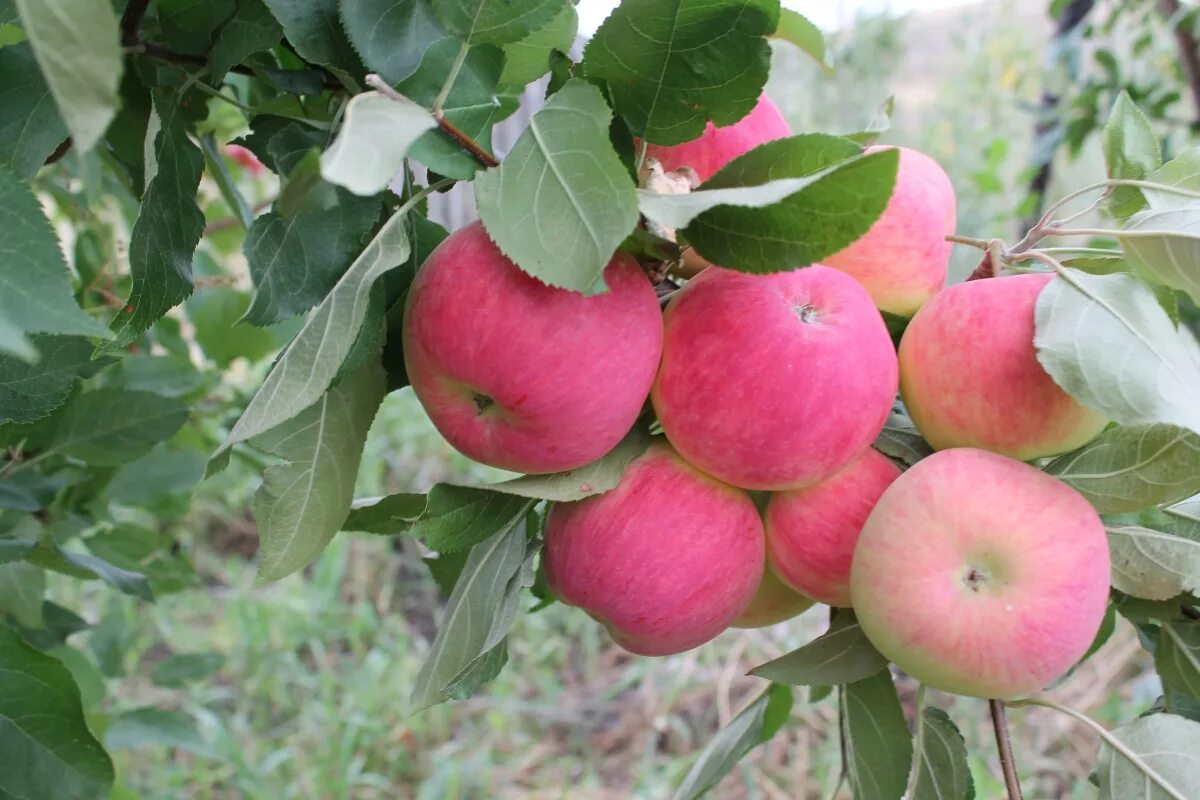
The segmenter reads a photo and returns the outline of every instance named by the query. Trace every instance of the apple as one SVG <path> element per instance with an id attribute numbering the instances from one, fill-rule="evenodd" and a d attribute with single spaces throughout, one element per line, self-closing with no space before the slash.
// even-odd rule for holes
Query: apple
<path id="1" fill-rule="evenodd" d="M 956 230 L 956 198 L 950 179 L 936 161 L 919 151 L 901 147 L 895 188 L 885 210 L 865 235 L 837 253 L 822 259 L 822 263 L 851 275 L 864 285 L 880 309 L 908 318 L 945 284 L 951 248 L 945 237 Z M 868 147 L 868 153 L 890 148 Z"/>
<path id="2" fill-rule="evenodd" d="M 1103 523 L 1088 502 L 1073 489 L 1029 465 L 983 450 L 961 448 L 938 452 L 914 465 L 887 489 L 868 518 L 855 549 L 851 577 L 852 602 L 863 631 L 884 656 L 918 680 L 938 690 L 979 697 L 1009 699 L 1036 692 L 1069 670 L 1086 653 L 1102 622 L 1109 594 L 1110 556 Z"/>
<path id="3" fill-rule="evenodd" d="M 526 473 L 547 473 L 575 469 L 604 455 L 629 431 L 643 407 L 659 361 L 663 331 L 660 310 L 655 291 L 635 261 L 619 254 L 604 269 L 607 293 L 591 296 L 548 286 L 521 271 L 494 244 L 479 221 L 455 231 L 432 252 L 419 271 L 408 294 L 402 332 L 405 367 L 414 391 L 438 430 L 457 450 L 483 464 Z"/>
<path id="4" fill-rule="evenodd" d="M 561 601 L 581 608 L 604 625 L 619 644 L 635 654 L 656 656 L 682 652 L 708 641 L 730 626 L 750 604 L 764 573 L 765 547 L 762 522 L 750 495 L 705 475 L 686 463 L 669 445 L 659 440 L 629 464 L 615 489 L 580 501 L 553 505 L 546 522 L 543 560 L 548 586 Z"/>
<path id="5" fill-rule="evenodd" d="M 920 310 L 905 331 L 899 348 L 901 396 L 916 427 L 934 448 L 977 447 L 1024 460 L 1064 453 L 1086 444 L 1105 428 L 1107 421 L 1065 393 L 1038 362 L 1034 345 L 1034 319 L 1037 296 L 1053 276 L 1049 274 L 1029 274 L 974 280 L 947 288 Z"/>
<path id="6" fill-rule="evenodd" d="M 815 484 L 833 475 L 866 450 L 883 425 L 892 406 L 897 384 L 897 361 L 886 326 L 865 290 L 851 277 L 818 264 L 792 271 L 755 276 L 714 267 L 705 271 L 679 291 L 666 310 L 663 358 L 650 398 L 667 438 L 686 460 L 719 479 L 744 489 L 785 490 Z"/>
<path id="7" fill-rule="evenodd" d="M 774 571 L 768 567 L 764 572 L 762 579 L 749 605 L 734 622 L 732 626 L 739 628 L 757 628 L 769 626 L 793 618 L 814 605 L 814 600 L 799 593 L 780 580 Z"/>
<path id="8" fill-rule="evenodd" d="M 876 450 L 870 448 L 838 473 L 820 483 L 805 488 L 773 494 L 767 507 L 766 520 L 768 563 L 786 584 L 820 602 L 839 607 L 850 607 L 850 571 L 856 543 L 867 518 L 882 494 L 901 473 L 899 468 Z"/>
<path id="9" fill-rule="evenodd" d="M 775 104 L 765 95 L 761 95 L 753 109 L 745 116 L 730 126 L 716 127 L 710 121 L 699 138 L 677 145 L 669 146 L 651 145 L 647 146 L 647 156 L 658 160 L 666 172 L 688 167 L 694 169 L 701 181 L 708 179 L 731 160 L 768 141 L 791 136 L 791 130 Z"/>

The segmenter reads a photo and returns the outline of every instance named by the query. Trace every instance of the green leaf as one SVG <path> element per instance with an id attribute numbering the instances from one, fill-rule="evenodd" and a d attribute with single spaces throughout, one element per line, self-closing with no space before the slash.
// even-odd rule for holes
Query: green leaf
<path id="1" fill-rule="evenodd" d="M 1194 200 L 1189 204 L 1163 209 L 1148 209 L 1132 215 L 1119 237 L 1126 253 L 1143 267 L 1144 271 L 1161 283 L 1187 292 L 1194 301 L 1200 302 L 1200 209 L 1200 203 Z"/>
<path id="2" fill-rule="evenodd" d="M 828 73 L 833 71 L 832 53 L 826 48 L 823 34 L 808 18 L 793 10 L 784 8 L 780 12 L 779 22 L 773 37 L 790 42 L 807 54 Z"/>
<path id="3" fill-rule="evenodd" d="M 844 713 L 842 719 L 842 733 L 845 742 L 847 758 L 846 769 L 855 800 L 897 800 L 904 794 L 909 773 L 913 762 L 912 741 L 890 672 L 885 668 L 871 677 L 846 684 L 844 688 Z"/>
<path id="4" fill-rule="evenodd" d="M 856 158 L 861 152 L 860 146 L 847 139 L 820 134 L 798 136 L 769 142 L 733 160 L 702 185 L 702 191 L 761 185 L 776 180 L 809 177 L 831 166 L 854 159 L 775 204 L 764 208 L 718 207 L 701 214 L 684 229 L 685 236 L 698 253 L 714 264 L 749 272 L 773 272 L 811 264 L 844 248 L 867 232 L 889 203 L 898 167 L 898 150 L 889 149 Z"/>
<path id="5" fill-rule="evenodd" d="M 1146 181 L 1178 188 L 1190 192 L 1200 192 L 1200 146 L 1185 151 L 1149 175 Z M 1195 205 L 1196 199 L 1187 195 L 1161 189 L 1139 188 L 1150 208 L 1157 210 L 1166 210 Z"/>
<path id="6" fill-rule="evenodd" d="M 516 520 L 506 521 L 488 538 L 472 548 L 446 607 L 446 611 L 430 651 L 417 676 L 411 698 L 411 710 L 415 712 L 449 699 L 451 688 L 458 697 L 474 688 L 462 680 L 467 673 L 474 673 L 478 679 L 490 672 L 479 668 L 480 659 L 496 658 L 489 654 L 506 636 L 519 610 L 519 596 L 522 589 L 532 585 L 534 578 L 533 553 L 528 551 L 522 513 Z"/>
<path id="7" fill-rule="evenodd" d="M 209 78 L 215 82 L 221 81 L 229 70 L 248 56 L 269 49 L 279 42 L 283 35 L 283 30 L 270 11 L 264 4 L 264 0 L 237 0 L 237 8 L 233 15 L 221 28 L 209 57 Z"/>
<path id="8" fill-rule="evenodd" d="M 934 451 L 916 429 L 911 420 L 904 414 L 891 412 L 883 428 L 873 444 L 874 448 L 890 458 L 898 460 L 910 467 Z"/>
<path id="9" fill-rule="evenodd" d="M 86 338 L 63 336 L 39 336 L 34 338 L 40 356 L 37 364 L 29 364 L 10 356 L 0 355 L 0 422 L 28 423 L 47 416 L 66 401 L 81 372 L 90 365 L 93 346 Z"/>
<path id="10" fill-rule="evenodd" d="M 478 488 L 439 484 L 429 492 L 427 505 L 420 518 L 411 525 L 411 534 L 422 539 L 432 549 L 440 553 L 455 552 L 471 548 L 493 534 L 499 529 L 518 522 L 532 503 L 523 498 Z"/>
<path id="11" fill-rule="evenodd" d="M 123 358 L 114 369 L 106 371 L 105 378 L 112 381 L 107 384 L 129 389 L 147 391 L 167 397 L 185 397 L 193 394 L 206 386 L 208 376 L 196 370 L 195 365 L 184 355 L 157 355 L 139 354 Z"/>
<path id="12" fill-rule="evenodd" d="M 30 562 L 43 568 L 51 570 L 83 580 L 99 579 L 125 594 L 138 597 L 152 603 L 154 599 L 153 590 L 145 575 L 119 567 L 99 557 L 59 547 L 52 544 L 48 545 L 42 544 L 29 558 Z"/>
<path id="13" fill-rule="evenodd" d="M 107 747 L 113 750 L 138 748 L 149 745 L 173 747 L 203 758 L 216 758 L 216 754 L 200 733 L 193 718 L 184 712 L 147 707 L 128 711 L 116 717 L 105 731 L 104 740 Z"/>
<path id="14" fill-rule="evenodd" d="M 328 210 L 300 213 L 287 219 L 274 211 L 259 216 L 249 231 L 243 248 L 256 290 L 254 299 L 243 320 L 253 325 L 266 326 L 307 311 L 324 298 L 362 250 L 364 238 L 370 233 L 379 217 L 381 205 L 377 198 L 362 198 L 342 192 L 339 204 Z"/>
<path id="15" fill-rule="evenodd" d="M 221 669 L 225 660 L 221 653 L 210 652 L 174 654 L 155 664 L 151 674 L 151 680 L 155 685 L 171 688 L 182 688 L 188 684 L 208 678 Z"/>
<path id="16" fill-rule="evenodd" d="M 321 174 L 320 150 L 314 148 L 308 151 L 283 178 L 275 209 L 281 217 L 289 219 L 299 214 L 328 211 L 338 206 L 340 196 L 335 186 L 325 181 Z"/>
<path id="17" fill-rule="evenodd" d="M 754 748 L 772 738 L 787 720 L 793 701 L 792 691 L 789 687 L 778 684 L 772 684 L 731 720 L 705 747 L 691 767 L 673 796 L 673 800 L 694 800 L 703 796 L 716 786 Z"/>
<path id="18" fill-rule="evenodd" d="M 79 152 L 87 152 L 102 137 L 119 104 L 118 90 L 123 68 L 123 56 L 117 18 L 110 3 L 91 0 L 16 0 L 16 6 L 42 72 Z"/>
<path id="19" fill-rule="evenodd" d="M 1113 526 L 1106 527 L 1112 556 L 1112 586 L 1122 592 L 1146 600 L 1167 600 L 1185 592 L 1200 592 L 1200 540 L 1137 526 Z"/>
<path id="20" fill-rule="evenodd" d="M 0 253 L 5 254 L 0 260 L 0 321 L 15 332 L 39 332 L 93 336 L 110 336 L 104 326 L 84 313 L 73 300 L 69 272 L 55 235 L 33 193 L 6 168 L 0 166 Z"/>
<path id="21" fill-rule="evenodd" d="M 67 136 L 67 130 L 36 62 L 31 45 L 21 44 L 0 48 L 0 166 L 8 167 L 22 180 L 32 177 Z"/>
<path id="22" fill-rule="evenodd" d="M 700 136 L 709 120 L 719 127 L 732 124 L 750 112 L 766 84 L 771 50 L 765 38 L 777 29 L 780 4 L 768 0 L 627 0 L 614 10 L 587 45 L 583 66 L 589 77 L 606 80 L 617 112 L 628 124 L 633 134 L 655 144 L 672 146 Z"/>
<path id="23" fill-rule="evenodd" d="M 428 503 L 427 495 L 411 493 L 400 493 L 355 504 L 342 526 L 342 530 L 347 531 L 370 533 L 380 535 L 394 535 L 408 532 L 425 511 Z"/>
<path id="24" fill-rule="evenodd" d="M 1200 698 L 1200 622 L 1167 622 L 1162 625 L 1155 656 L 1155 666 L 1165 686 L 1186 694 L 1194 698 Z"/>
<path id="25" fill-rule="evenodd" d="M 158 446 L 145 455 L 122 466 L 115 474 L 105 490 L 109 501 L 130 506 L 142 506 L 151 508 L 165 497 L 182 493 L 189 493 L 203 479 L 205 456 L 195 449 L 172 449 L 162 446 Z"/>
<path id="26" fill-rule="evenodd" d="M 50 450 L 99 466 L 116 466 L 143 455 L 155 444 L 170 437 L 182 426 L 188 415 L 188 407 L 180 401 L 148 392 L 109 388 L 103 388 L 78 395 L 54 416 Z"/>
<path id="27" fill-rule="evenodd" d="M 203 54 L 211 47 L 214 34 L 224 21 L 230 18 L 236 9 L 236 0 L 155 0 L 157 15 L 166 42 L 172 49 L 195 55 Z"/>
<path id="28" fill-rule="evenodd" d="M 1044 467 L 1045 471 L 1073 487 L 1087 498 L 1100 513 L 1112 514 L 1130 512 L 1151 506 L 1183 500 L 1200 491 L 1200 434 L 1171 425 L 1143 425 L 1111 428 L 1080 449 L 1057 458 Z"/>
<path id="29" fill-rule="evenodd" d="M 927 706 L 923 709 L 913 766 L 918 770 L 911 794 L 906 800 L 966 800 L 975 798 L 974 783 L 969 769 L 965 744 L 963 736 L 945 712 L 935 707 Z"/>
<path id="30" fill-rule="evenodd" d="M 423 134 L 437 125 L 429 111 L 413 102 L 398 102 L 378 92 L 372 91 L 356 95 L 347 106 L 343 123 L 333 143 L 321 158 L 321 174 L 328 182 L 344 187 L 357 195 L 372 196 L 384 190 L 403 167 L 404 160 L 413 144 Z"/>
<path id="31" fill-rule="evenodd" d="M 12 630 L 0 626 L 0 748 L 7 766 L 0 773 L 0 792 L 15 798 L 54 798 L 58 800 L 90 800 L 108 795 L 114 776 L 112 762 L 86 725 L 79 690 L 69 671 L 61 662 L 30 647 Z"/>
<path id="32" fill-rule="evenodd" d="M 29 362 L 34 362 L 38 357 L 36 349 L 22 331 L 3 316 L 4 312 L 0 311 L 0 353 L 8 354 Z M 0 274 L 0 280 L 4 280 L 2 274 Z"/>
<path id="33" fill-rule="evenodd" d="M 639 426 L 634 428 L 616 447 L 596 461 L 571 471 L 540 475 L 526 475 L 506 481 L 485 485 L 481 487 L 489 490 L 532 499 L 569 502 L 604 493 L 616 487 L 627 465 L 647 448 L 650 442 L 649 434 Z"/>
<path id="34" fill-rule="evenodd" d="M 0 565 L 0 611 L 8 614 L 20 624 L 29 628 L 41 628 L 43 624 L 42 608 L 45 591 L 45 573 L 41 568 L 26 562 L 13 562 Z"/>
<path id="35" fill-rule="evenodd" d="M 1123 89 L 1117 98 L 1110 116 L 1103 130 L 1102 141 L 1109 178 L 1141 180 L 1145 178 L 1160 167 L 1162 160 L 1160 145 L 1147 117 Z M 1138 189 L 1133 187 L 1116 187 L 1109 205 L 1110 212 L 1119 219 L 1125 219 L 1146 204 Z"/>
<path id="36" fill-rule="evenodd" d="M 474 184 L 479 212 L 491 238 L 521 269 L 548 284 L 581 292 L 594 292 L 616 248 L 633 229 L 638 217 L 635 185 L 607 140 L 611 115 L 598 88 L 573 78 L 539 110 L 502 164 L 480 175 Z"/>
<path id="37" fill-rule="evenodd" d="M 432 0 L 435 12 L 447 31 L 469 43 L 486 43 L 503 44 L 517 41 L 546 25 L 566 4 L 565 0 Z"/>
<path id="38" fill-rule="evenodd" d="M 133 285 L 126 307 L 111 326 L 118 334 L 117 346 L 127 344 L 192 293 L 192 258 L 204 229 L 204 216 L 195 201 L 205 161 L 200 150 L 189 138 L 183 120 L 184 112 L 174 94 L 158 91 L 154 95 L 154 106 L 160 125 L 152 150 L 157 168 L 147 172 L 148 182 L 137 220 L 130 235 L 129 256 Z"/>
<path id="39" fill-rule="evenodd" d="M 1176 504 L 1164 510 L 1167 515 L 1172 519 L 1173 524 L 1171 529 L 1178 532 L 1182 535 L 1200 540 L 1200 496 L 1184 502 Z"/>
<path id="40" fill-rule="evenodd" d="M 553 51 L 567 52 L 573 46 L 578 30 L 578 15 L 573 5 L 564 4 L 548 23 L 519 40 L 504 45 L 504 66 L 499 78 L 499 85 L 503 87 L 522 87 L 546 74 L 550 66 L 550 56 Z"/>
<path id="41" fill-rule="evenodd" d="M 1112 731 L 1112 735 L 1138 756 L 1145 766 L 1154 772 L 1158 780 L 1170 784 L 1178 798 L 1200 797 L 1200 724 L 1173 714 L 1159 713 L 1143 717 Z M 1142 768 L 1105 744 L 1101 747 L 1096 772 L 1098 779 L 1100 800 L 1129 800 L 1134 797 L 1149 800 L 1166 800 L 1171 797 Z"/>
<path id="42" fill-rule="evenodd" d="M 247 311 L 251 302 L 250 296 L 233 288 L 221 286 L 204 290 L 193 297 L 188 304 L 188 314 L 196 329 L 196 341 L 206 356 L 214 361 L 219 368 L 226 369 L 236 358 L 244 358 L 251 362 L 256 362 L 278 349 L 281 344 L 271 331 L 245 326 L 234 327 Z"/>
<path id="43" fill-rule="evenodd" d="M 252 439 L 252 443 L 285 462 L 268 468 L 253 505 L 260 536 L 258 583 L 275 580 L 303 568 L 317 557 L 341 527 L 350 510 L 358 467 L 368 430 L 385 393 L 383 372 L 378 363 L 368 364 L 328 391 L 315 405 L 277 427 Z"/>
<path id="44" fill-rule="evenodd" d="M 367 67 L 393 85 L 412 75 L 420 66 L 427 50 L 441 40 L 450 38 L 437 19 L 430 0 L 358 0 L 354 2 L 340 2 L 340 10 L 346 33 Z"/>
<path id="45" fill-rule="evenodd" d="M 329 294 L 306 319 L 304 324 L 282 355 L 210 463 L 210 471 L 221 466 L 229 449 L 236 444 L 268 431 L 295 416 L 319 401 L 333 381 L 350 352 L 365 319 L 371 288 L 379 277 L 408 260 L 410 244 L 405 227 L 405 213 L 395 213 L 383 226 L 363 252 L 339 280 Z"/>
<path id="46" fill-rule="evenodd" d="M 749 674 L 784 684 L 814 686 L 825 684 L 839 684 L 850 683 L 870 677 L 887 667 L 888 660 L 878 652 L 863 632 L 852 611 L 840 610 L 827 632 L 800 648 L 753 669 Z"/>
<path id="47" fill-rule="evenodd" d="M 1085 405 L 1123 425 L 1171 424 L 1200 433 L 1200 406 L 1194 399 L 1200 396 L 1200 358 L 1194 346 L 1181 337 L 1149 287 L 1129 274 L 1091 275 L 1070 269 L 1046 286 L 1037 298 L 1035 344 L 1039 362 L 1064 390 Z"/>
<path id="48" fill-rule="evenodd" d="M 338 0 L 264 0 L 282 26 L 287 39 L 295 48 L 297 53 L 307 61 L 341 70 L 354 75 L 362 74 L 361 62 L 350 44 L 338 14 Z"/>

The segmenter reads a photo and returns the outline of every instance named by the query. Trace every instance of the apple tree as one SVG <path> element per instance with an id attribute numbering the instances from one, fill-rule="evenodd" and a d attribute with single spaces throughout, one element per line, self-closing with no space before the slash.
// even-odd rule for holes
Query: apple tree
<path id="1" fill-rule="evenodd" d="M 1164 161 L 1157 130 L 1126 94 L 1102 128 L 1109 173 L 1052 205 L 1018 243 L 976 239 L 954 228 L 953 178 L 920 152 L 877 145 L 887 112 L 864 112 L 860 130 L 793 134 L 763 93 L 773 46 L 797 47 L 829 68 L 820 32 L 776 0 L 624 0 L 574 60 L 575 6 L 559 0 L 0 0 L 0 645 L 0 795 L 27 799 L 108 797 L 114 770 L 102 742 L 150 728 L 182 735 L 164 710 L 112 717 L 100 711 L 104 679 L 122 674 L 111 648 L 73 642 L 90 622 L 46 598 L 47 574 L 95 582 L 146 601 L 196 582 L 177 534 L 194 485 L 252 471 L 261 582 L 300 572 L 339 534 L 413 537 L 449 600 L 409 703 L 412 713 L 482 691 L 505 666 L 519 617 L 559 601 L 586 609 L 629 651 L 653 657 L 704 645 L 730 624 L 753 627 L 788 619 L 818 601 L 830 605 L 828 632 L 795 651 L 751 669 L 764 688 L 698 755 L 674 796 L 697 798 L 788 723 L 794 699 L 837 702 L 847 785 L 858 800 L 975 797 L 963 740 L 936 692 L 976 696 L 991 712 L 1009 800 L 1021 797 L 1020 709 L 1045 705 L 1073 718 L 1101 744 L 1093 781 L 1101 798 L 1200 798 L 1200 343 L 1179 317 L 1200 302 L 1200 149 Z M 355 499 L 355 480 L 370 426 L 385 395 L 411 387 L 449 442 L 472 458 L 516 473 L 498 484 L 433 486 L 427 493 Z M 1160 699 L 1113 731 L 1040 693 L 1103 645 L 1120 616 L 1135 627 L 1161 678 Z M 468 184 L 482 221 L 449 232 L 429 217 L 429 197 Z M 502 159 L 491 137 L 533 83 L 546 100 Z M 981 250 L 969 282 L 944 289 L 950 242 Z M 902 672 L 921 682 L 915 709 L 903 709 L 894 682 Z M 1098 209 L 1107 223 L 1085 228 L 1077 220 Z"/>

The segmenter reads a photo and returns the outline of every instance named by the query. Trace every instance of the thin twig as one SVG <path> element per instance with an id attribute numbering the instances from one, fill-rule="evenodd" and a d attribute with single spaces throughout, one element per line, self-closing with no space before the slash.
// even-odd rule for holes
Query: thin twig
<path id="1" fill-rule="evenodd" d="M 139 32 L 140 26 L 149 5 L 149 0 L 130 0 L 121 19 L 121 40 L 123 45 L 127 47 L 137 45 L 140 41 Z"/>
<path id="2" fill-rule="evenodd" d="M 1009 800 L 1022 800 L 1022 795 L 1012 749 L 1005 710 L 1003 701 L 993 699 L 988 701 L 1002 770 Z"/>
<path id="3" fill-rule="evenodd" d="M 470 137 L 455 126 L 443 116 L 434 115 L 435 120 L 441 131 L 455 141 L 462 149 L 470 154 L 477 162 L 486 167 L 498 167 L 499 161 L 484 149 Z M 365 83 L 382 94 L 397 102 L 412 104 L 414 102 L 398 92 L 377 74 L 372 73 L 365 76 Z"/>

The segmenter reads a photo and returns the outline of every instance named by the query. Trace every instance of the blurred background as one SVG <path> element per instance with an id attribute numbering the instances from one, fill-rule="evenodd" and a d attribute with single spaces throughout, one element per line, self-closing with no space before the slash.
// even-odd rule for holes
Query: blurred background
<path id="1" fill-rule="evenodd" d="M 666 798 L 700 748 L 761 688 L 744 672 L 809 640 L 827 623 L 823 608 L 767 630 L 729 632 L 698 650 L 668 659 L 634 659 L 612 645 L 601 629 L 581 613 L 557 604 L 516 623 L 508 669 L 479 696 L 409 717 L 406 700 L 445 603 L 410 541 L 341 535 L 311 569 L 277 583 L 255 587 L 253 560 L 257 543 L 249 508 L 256 481 L 244 464 L 201 484 L 202 454 L 189 461 L 155 462 L 155 453 L 122 469 L 105 501 L 129 506 L 124 520 L 171 535 L 193 566 L 158 576 L 182 589 L 149 606 L 96 586 L 52 578 L 49 597 L 83 612 L 94 628 L 85 634 L 95 680 L 113 678 L 104 704 L 126 715 L 105 737 L 118 762 L 119 798 L 410 798 L 422 800 L 481 798 Z M 1124 88 L 1149 113 L 1169 152 L 1189 147 L 1200 117 L 1193 4 L 1167 1 L 989 0 L 974 2 L 786 2 L 828 31 L 837 71 L 828 75 L 790 45 L 778 45 L 769 91 L 797 131 L 861 131 L 890 97 L 895 99 L 890 129 L 881 141 L 917 147 L 941 161 L 958 189 L 960 234 L 1013 239 L 1043 200 L 1103 178 L 1098 132 L 1118 91 Z M 713 794 L 731 800 L 850 797 L 835 792 L 840 770 L 834 698 L 808 702 L 801 689 L 790 726 L 746 760 Z M 438 481 L 497 477 L 452 452 L 431 427 L 410 391 L 388 397 L 369 437 L 358 496 L 425 490 Z M 1030 798 L 1085 798 L 1095 792 L 1084 780 L 1098 747 L 1094 738 L 1061 719 L 1030 710 L 1014 712 L 1017 756 Z M 1135 715 L 1160 693 L 1132 630 L 1124 624 L 1099 654 L 1051 694 L 1107 723 Z M 199 314 L 235 321 L 249 302 L 240 236 L 216 187 L 204 184 L 209 236 L 198 258 L 199 289 L 179 317 L 181 331 Z M 240 326 L 223 339 L 195 343 L 199 358 L 249 393 L 262 378 L 263 358 L 289 334 Z M 998 797 L 1002 790 L 984 702 L 935 696 L 965 731 L 979 798 Z M 230 160 L 247 195 L 261 204 L 278 191 L 270 174 Z M 581 35 L 595 29 L 613 4 L 582 0 Z M 218 102 L 213 109 L 213 128 L 227 134 L 239 126 L 236 110 Z M 961 279 L 979 255 L 958 247 L 953 274 Z M 902 681 L 900 690 L 909 702 L 916 687 Z"/>

